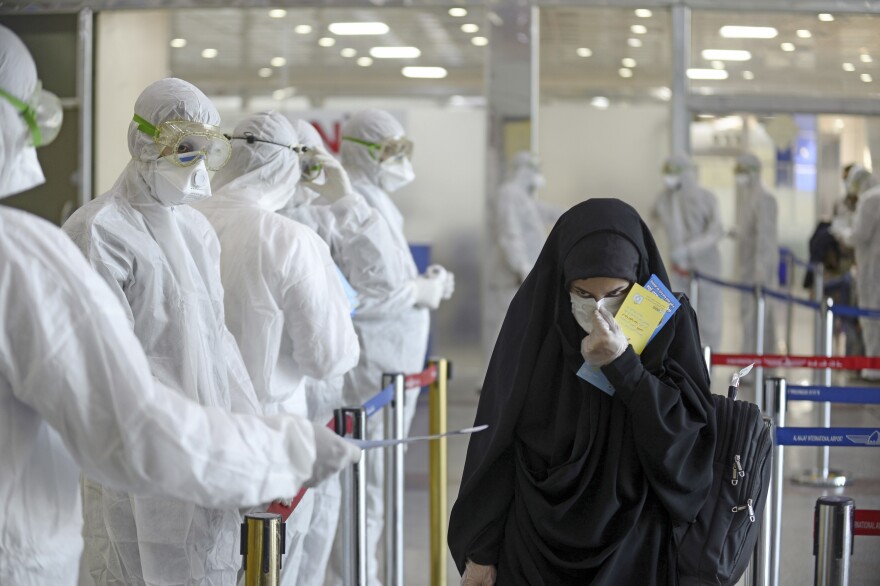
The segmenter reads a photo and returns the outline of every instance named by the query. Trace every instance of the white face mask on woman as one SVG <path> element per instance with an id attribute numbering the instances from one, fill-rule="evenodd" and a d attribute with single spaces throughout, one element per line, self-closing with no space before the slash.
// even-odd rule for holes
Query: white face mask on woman
<path id="1" fill-rule="evenodd" d="M 592 317 L 594 312 L 600 307 L 605 309 L 613 315 L 617 315 L 616 314 L 624 302 L 626 295 L 621 294 L 614 297 L 604 298 L 597 302 L 595 299 L 582 297 L 574 293 L 570 293 L 572 308 L 572 312 L 577 322 L 586 333 L 590 334 L 593 328 Z"/>
<path id="2" fill-rule="evenodd" d="M 379 176 L 379 184 L 386 192 L 390 193 L 394 192 L 412 182 L 415 177 L 414 171 L 410 160 L 406 157 L 400 157 L 387 160 L 381 164 Z"/>
<path id="3" fill-rule="evenodd" d="M 196 163 L 190 166 L 183 167 L 163 157 L 157 160 L 152 164 L 151 173 L 148 179 L 153 194 L 159 202 L 166 206 L 172 206 L 190 204 L 211 197 L 212 194 L 209 175 L 203 158 Z"/>

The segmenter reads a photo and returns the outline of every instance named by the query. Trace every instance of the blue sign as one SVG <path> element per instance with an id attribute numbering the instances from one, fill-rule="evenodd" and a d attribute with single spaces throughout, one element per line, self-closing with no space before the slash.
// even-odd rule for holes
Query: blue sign
<path id="1" fill-rule="evenodd" d="M 788 386 L 787 391 L 787 400 L 794 401 L 826 402 L 860 404 L 880 404 L 880 388 L 876 387 L 829 387 L 806 385 L 808 386 Z"/>
<path id="2" fill-rule="evenodd" d="M 365 403 L 362 405 L 368 418 L 383 408 L 394 399 L 394 385 L 392 383 Z"/>
<path id="3" fill-rule="evenodd" d="M 880 429 L 874 428 L 835 428 L 813 427 L 784 427 L 776 429 L 776 445 L 803 446 L 869 447 L 880 447 Z"/>

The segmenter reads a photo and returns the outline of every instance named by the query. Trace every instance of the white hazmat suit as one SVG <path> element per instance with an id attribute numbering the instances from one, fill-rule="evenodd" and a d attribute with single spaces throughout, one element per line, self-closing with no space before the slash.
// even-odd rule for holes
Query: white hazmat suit
<path id="1" fill-rule="evenodd" d="M 190 500 L 206 507 L 249 506 L 290 495 L 305 482 L 313 484 L 358 456 L 359 452 L 340 442 L 336 469 L 315 466 L 314 435 L 323 433 L 299 418 L 259 418 L 204 408 L 154 380 L 142 348 L 132 332 L 127 311 L 66 236 L 54 226 L 26 213 L 0 206 L 0 305 L 4 327 L 0 343 L 0 540 L 0 584 L 22 586 L 75 586 L 83 543 L 79 469 L 111 487 Z M 18 111 L 0 98 L 0 198 L 31 188 L 44 181 L 33 147 L 26 145 L 29 131 Z M 37 84 L 36 69 L 27 49 L 15 35 L 0 25 L 0 89 L 22 98 L 32 95 Z"/>
<path id="2" fill-rule="evenodd" d="M 761 164 L 757 156 L 746 153 L 737 158 L 735 172 L 737 199 L 736 249 L 737 253 L 737 281 L 746 284 L 774 288 L 778 283 L 779 248 L 777 216 L 777 203 L 773 195 L 766 191 L 761 180 Z M 741 298 L 741 318 L 743 326 L 742 352 L 750 353 L 756 351 L 756 335 L 757 305 L 753 294 L 742 293 Z M 765 305 L 764 354 L 777 353 L 773 301 L 769 299 Z"/>
<path id="3" fill-rule="evenodd" d="M 203 405 L 246 413 L 260 413 L 251 383 L 234 340 L 225 325 L 217 237 L 207 219 L 184 203 L 211 195 L 203 163 L 180 169 L 193 174 L 187 181 L 192 190 L 168 189 L 163 169 L 181 173 L 160 157 L 162 148 L 133 121 L 128 128 L 128 146 L 132 158 L 112 189 L 81 208 L 62 226 L 128 311 L 128 318 L 149 359 L 153 377 Z M 237 509 L 212 510 L 186 502 L 117 491 L 86 479 L 84 485 L 86 551 L 83 559 L 98 586 L 120 580 L 158 586 L 197 584 L 209 586 L 234 585 L 241 560 L 236 547 L 241 519 Z M 188 121 L 216 127 L 220 120 L 216 109 L 202 92 L 185 81 L 169 78 L 148 85 L 135 103 L 134 113 L 156 127 L 167 121 Z"/>
<path id="4" fill-rule="evenodd" d="M 545 242 L 549 227 L 556 222 L 563 210 L 557 206 L 538 200 L 534 195 L 545 184 L 533 154 L 521 151 L 514 156 L 508 178 L 499 188 L 497 195 L 491 200 L 489 208 L 490 213 L 489 230 L 491 239 L 488 250 L 487 296 L 483 306 L 483 328 L 482 335 L 486 364 L 491 355 L 509 305 L 519 287 L 533 267 Z"/>
<path id="5" fill-rule="evenodd" d="M 697 271 L 711 277 L 719 278 L 721 265 L 719 242 L 723 236 L 723 231 L 717 199 L 714 194 L 699 186 L 693 164 L 687 156 L 677 155 L 668 158 L 663 167 L 665 187 L 658 197 L 653 210 L 654 216 L 664 228 L 667 243 L 666 258 L 673 267 L 688 272 Z M 721 291 L 718 287 L 707 282 L 700 282 L 698 299 L 696 301 L 701 343 L 718 349 L 721 339 L 722 307 Z M 689 293 L 691 279 L 674 270 L 669 274 L 673 290 Z"/>
<path id="6" fill-rule="evenodd" d="M 206 216 L 217 232 L 221 248 L 221 270 L 227 324 L 238 343 L 264 414 L 293 413 L 308 418 L 305 378 L 338 378 L 357 364 L 360 348 L 351 320 L 349 303 L 326 243 L 311 229 L 276 213 L 291 196 L 300 176 L 300 159 L 295 151 L 299 141 L 291 123 L 281 114 L 275 112 L 252 115 L 235 127 L 230 161 L 212 178 L 213 197 L 194 206 Z M 301 573 L 303 550 L 313 512 L 314 490 L 308 491 L 286 523 L 287 551 L 282 564 L 282 584 L 293 586 L 304 582 Z"/>
<path id="7" fill-rule="evenodd" d="M 851 170 L 847 180 L 847 192 L 858 195 L 858 202 L 851 226 L 832 225 L 832 232 L 846 244 L 854 248 L 858 275 L 857 282 L 858 306 L 876 310 L 880 309 L 880 231 L 880 182 L 864 168 Z M 880 357 L 880 319 L 860 318 L 866 356 Z M 863 369 L 861 373 L 862 378 L 874 381 L 880 380 L 880 369 Z"/>

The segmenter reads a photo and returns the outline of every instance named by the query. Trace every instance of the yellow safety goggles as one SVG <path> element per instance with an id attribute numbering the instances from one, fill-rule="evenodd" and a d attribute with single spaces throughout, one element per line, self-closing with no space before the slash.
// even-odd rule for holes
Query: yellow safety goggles
<path id="1" fill-rule="evenodd" d="M 381 163 L 387 160 L 404 157 L 411 158 L 414 146 L 412 141 L 404 137 L 385 139 L 377 143 L 363 140 L 355 137 L 345 136 L 342 139 L 367 147 L 371 157 Z"/>
<path id="2" fill-rule="evenodd" d="M 231 145 L 229 139 L 221 133 L 216 126 L 189 121 L 167 121 L 157 126 L 153 125 L 135 113 L 133 120 L 137 125 L 140 131 L 152 137 L 158 146 L 163 147 L 162 151 L 171 150 L 165 156 L 173 162 L 183 167 L 191 166 L 204 158 L 207 169 L 215 171 L 223 167 L 229 159 L 231 152 Z"/>
<path id="3" fill-rule="evenodd" d="M 30 144 L 36 148 L 50 144 L 58 136 L 63 120 L 63 109 L 59 98 L 51 92 L 43 90 L 39 81 L 33 94 L 26 102 L 0 88 L 0 96 L 10 103 L 22 116 L 30 132 Z"/>

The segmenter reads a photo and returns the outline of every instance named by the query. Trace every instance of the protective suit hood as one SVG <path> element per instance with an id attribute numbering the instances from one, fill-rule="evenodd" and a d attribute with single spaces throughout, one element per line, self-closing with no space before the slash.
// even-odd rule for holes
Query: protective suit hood
<path id="1" fill-rule="evenodd" d="M 343 137 L 352 137 L 365 141 L 377 143 L 387 138 L 399 138 L 405 136 L 405 130 L 400 122 L 389 113 L 379 109 L 367 109 L 355 114 L 342 125 L 341 133 Z M 374 185 L 380 185 L 382 166 L 380 162 L 372 157 L 369 150 L 363 145 L 343 139 L 340 154 L 342 163 L 354 183 L 362 177 Z"/>
<path id="2" fill-rule="evenodd" d="M 32 188 L 46 182 L 37 157 L 36 148 L 28 144 L 30 132 L 20 114 L 7 100 L 0 98 L 0 198 L 4 198 Z M 37 74 L 35 64 L 29 52 L 21 40 L 8 29 L 0 25 L 0 88 L 10 94 L 23 100 L 32 95 L 37 85 Z"/>
<path id="3" fill-rule="evenodd" d="M 866 168 L 859 165 L 854 165 L 847 176 L 846 185 L 846 193 L 859 196 L 871 189 L 878 184 L 877 178 L 869 171 Z"/>
<path id="4" fill-rule="evenodd" d="M 301 174 L 299 155 L 292 149 L 300 142 L 292 123 L 279 112 L 264 112 L 250 116 L 236 126 L 232 135 L 232 154 L 228 163 L 215 174 L 212 184 L 216 197 L 233 199 L 251 202 L 266 210 L 275 211 L 283 208 L 296 189 Z M 246 138 L 252 135 L 256 140 L 250 143 Z"/>
<path id="5" fill-rule="evenodd" d="M 299 139 L 299 144 L 310 149 L 324 149 L 324 141 L 313 125 L 306 121 L 301 119 L 293 121 L 294 128 Z M 319 194 L 308 187 L 309 183 L 300 179 L 292 196 L 288 203 L 288 207 L 296 207 L 309 204 L 318 198 Z M 324 179 L 324 173 L 322 170 L 315 182 L 319 183 L 323 183 Z M 299 168 L 302 168 L 302 160 Z"/>

